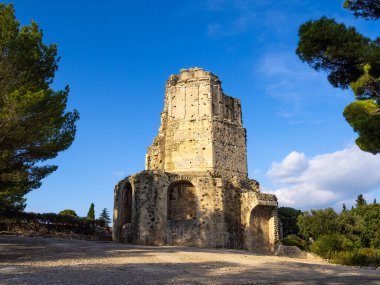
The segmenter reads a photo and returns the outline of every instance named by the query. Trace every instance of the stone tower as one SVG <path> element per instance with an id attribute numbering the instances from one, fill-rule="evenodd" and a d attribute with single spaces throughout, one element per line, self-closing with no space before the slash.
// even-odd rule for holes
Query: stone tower
<path id="1" fill-rule="evenodd" d="M 182 69 L 178 75 L 171 75 L 166 84 L 164 110 L 161 114 L 161 122 L 158 134 L 149 148 L 146 157 L 146 170 L 127 177 L 116 185 L 114 193 L 114 217 L 113 240 L 140 244 L 205 246 L 210 247 L 223 247 L 241 249 L 256 249 L 271 248 L 278 239 L 277 200 L 275 196 L 261 193 L 258 182 L 247 178 L 246 131 L 243 127 L 240 101 L 224 94 L 218 77 L 199 68 Z"/>
<path id="2" fill-rule="evenodd" d="M 188 70 L 181 70 L 180 75 L 172 75 L 168 80 L 166 86 L 164 110 L 161 114 L 161 124 L 158 135 L 148 149 L 146 160 L 146 169 L 180 173 L 186 172 L 205 171 L 227 177 L 247 177 L 246 138 L 246 132 L 242 125 L 241 105 L 239 100 L 225 95 L 221 87 L 221 81 L 214 75 L 199 68 L 192 68 Z"/>

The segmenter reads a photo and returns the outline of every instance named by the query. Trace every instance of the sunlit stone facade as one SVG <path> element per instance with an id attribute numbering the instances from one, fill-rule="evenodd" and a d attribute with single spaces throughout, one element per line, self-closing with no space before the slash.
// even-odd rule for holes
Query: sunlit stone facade
<path id="1" fill-rule="evenodd" d="M 183 69 L 178 75 L 171 75 L 166 83 L 165 102 L 158 134 L 149 148 L 146 157 L 146 170 L 127 177 L 116 185 L 114 193 L 114 216 L 113 237 L 114 241 L 159 245 L 184 245 L 206 247 L 221 247 L 241 249 L 254 249 L 271 248 L 278 239 L 277 199 L 273 195 L 261 193 L 258 182 L 247 177 L 246 131 L 243 127 L 240 101 L 224 94 L 218 77 L 199 68 Z"/>

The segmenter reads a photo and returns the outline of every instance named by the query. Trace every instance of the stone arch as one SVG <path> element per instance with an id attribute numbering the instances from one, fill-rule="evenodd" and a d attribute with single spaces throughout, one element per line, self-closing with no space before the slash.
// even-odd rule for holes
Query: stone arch
<path id="1" fill-rule="evenodd" d="M 196 194 L 194 185 L 188 181 L 183 180 L 174 182 L 170 185 L 168 189 L 167 202 L 167 219 L 175 221 L 186 220 L 192 220 L 196 218 Z"/>
<path id="2" fill-rule="evenodd" d="M 270 220 L 272 215 L 273 207 L 262 205 L 258 205 L 250 211 L 249 222 L 249 230 L 251 243 L 250 248 L 255 249 L 268 248 L 271 244 L 271 239 Z"/>
<path id="3" fill-rule="evenodd" d="M 123 202 L 122 220 L 122 224 L 131 223 L 132 221 L 132 204 L 133 206 L 132 199 L 132 186 L 130 182 L 126 182 L 122 190 Z"/>

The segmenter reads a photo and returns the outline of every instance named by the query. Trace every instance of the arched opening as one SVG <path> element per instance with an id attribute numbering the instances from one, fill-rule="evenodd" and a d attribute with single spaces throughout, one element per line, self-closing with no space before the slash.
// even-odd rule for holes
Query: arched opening
<path id="1" fill-rule="evenodd" d="M 270 246 L 270 236 L 269 223 L 273 209 L 272 207 L 258 205 L 251 211 L 250 218 L 250 223 L 249 223 L 252 241 L 252 248 L 264 248 Z"/>
<path id="2" fill-rule="evenodd" d="M 123 224 L 132 222 L 132 187 L 130 183 L 128 182 L 127 182 L 124 187 L 123 190 L 123 195 L 124 207 L 122 223 Z"/>
<path id="3" fill-rule="evenodd" d="M 172 184 L 169 188 L 168 193 L 168 220 L 172 220 L 176 221 L 181 220 L 190 220 L 195 219 L 196 215 L 196 201 L 195 188 L 190 182 L 186 181 L 176 182 Z"/>

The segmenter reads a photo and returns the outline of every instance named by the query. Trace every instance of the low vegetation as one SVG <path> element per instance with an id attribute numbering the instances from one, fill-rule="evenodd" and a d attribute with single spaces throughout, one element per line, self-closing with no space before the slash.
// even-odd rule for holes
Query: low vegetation
<path id="1" fill-rule="evenodd" d="M 307 250 L 309 249 L 309 245 L 307 241 L 296 235 L 289 235 L 287 236 L 281 240 L 282 244 L 289 246 L 296 246 L 302 250 Z"/>
<path id="2" fill-rule="evenodd" d="M 68 215 L 76 217 L 78 217 L 78 216 L 74 210 L 68 209 L 66 209 L 58 213 L 60 215 Z"/>
<path id="3" fill-rule="evenodd" d="M 279 208 L 279 214 L 280 220 L 287 216 L 286 223 L 282 223 L 284 236 L 282 244 L 296 246 L 304 250 L 310 251 L 335 263 L 347 265 L 372 266 L 380 266 L 380 205 L 375 202 L 368 205 L 362 195 L 359 195 L 356 202 L 356 206 L 348 211 L 344 205 L 341 213 L 337 213 L 331 208 L 316 210 L 305 211 L 297 216 L 294 215 L 298 210 L 286 208 Z"/>
<path id="4" fill-rule="evenodd" d="M 45 234 L 64 233 L 82 235 L 94 235 L 98 229 L 105 227 L 105 221 L 102 219 L 93 220 L 76 216 L 69 214 L 62 214 L 62 211 L 58 214 L 52 213 L 44 213 L 44 214 L 20 212 L 7 216 L 0 217 L 0 230 L 18 233 L 32 232 L 38 234 Z"/>

